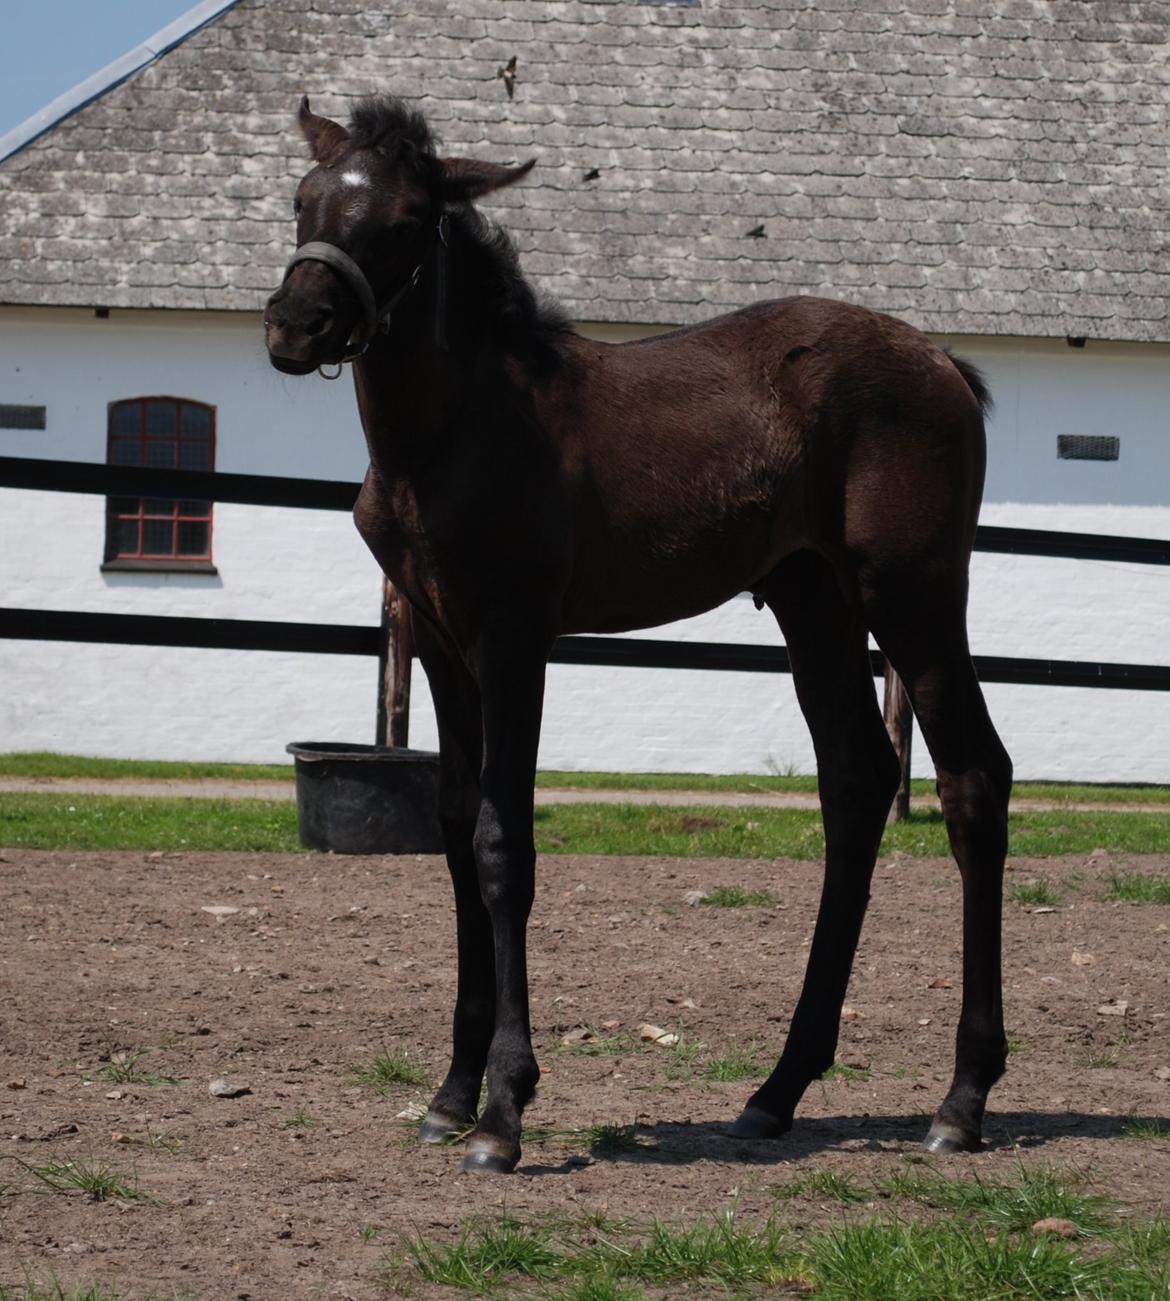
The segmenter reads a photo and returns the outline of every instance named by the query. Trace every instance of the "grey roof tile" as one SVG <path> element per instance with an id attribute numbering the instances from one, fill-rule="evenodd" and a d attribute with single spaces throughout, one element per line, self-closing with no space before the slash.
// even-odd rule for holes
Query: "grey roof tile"
<path id="1" fill-rule="evenodd" d="M 451 150 L 507 161 L 536 156 L 540 165 L 523 187 L 499 195 L 491 210 L 512 229 L 534 281 L 581 319 L 682 323 L 781 293 L 819 292 L 898 313 L 935 330 L 1170 340 L 1170 56 L 1170 12 L 1162 0 L 789 0 L 705 0 L 697 7 L 637 5 L 617 0 L 293 0 L 241 0 L 217 19 L 0 165 L 0 302 L 243 309 L 259 307 L 290 251 L 289 199 L 306 162 L 292 119 L 298 95 L 308 90 L 318 111 L 342 115 L 352 97 L 385 88 L 417 101 Z M 511 100 L 495 72 L 515 53 L 520 74 Z M 760 223 L 767 238 L 746 237 Z"/>

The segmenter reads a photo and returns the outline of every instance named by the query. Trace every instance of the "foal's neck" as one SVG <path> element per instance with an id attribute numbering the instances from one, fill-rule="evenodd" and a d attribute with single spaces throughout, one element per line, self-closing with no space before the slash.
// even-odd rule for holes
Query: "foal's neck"
<path id="1" fill-rule="evenodd" d="M 523 400 L 523 390 L 547 379 L 559 364 L 559 345 L 571 331 L 566 319 L 540 303 L 521 273 L 509 240 L 472 213 L 456 213 L 448 220 L 446 244 L 436 244 L 425 258 L 417 287 L 407 296 L 386 333 L 377 335 L 368 353 L 354 365 L 355 385 L 372 462 L 384 478 L 409 476 L 423 466 L 451 453 L 458 440 L 505 436 L 511 424 L 506 415 L 512 404 Z"/>

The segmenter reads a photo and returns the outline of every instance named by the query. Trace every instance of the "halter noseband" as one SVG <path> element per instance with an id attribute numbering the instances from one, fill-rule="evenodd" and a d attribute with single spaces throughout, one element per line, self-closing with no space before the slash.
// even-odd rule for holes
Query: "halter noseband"
<path id="1" fill-rule="evenodd" d="M 322 365 L 318 369 L 324 378 L 335 379 L 340 376 L 342 365 L 355 360 L 364 354 L 377 331 L 387 332 L 393 311 L 407 294 L 417 286 L 423 269 L 422 261 L 417 265 L 403 286 L 385 304 L 379 305 L 369 281 L 357 263 L 340 247 L 324 241 L 310 241 L 296 249 L 285 268 L 284 279 L 302 262 L 313 261 L 324 263 L 337 273 L 356 296 L 361 312 L 361 318 L 346 344 L 347 351 L 336 364 L 336 373 L 328 374 Z M 446 279 L 445 254 L 447 246 L 447 216 L 444 212 L 440 217 L 437 227 L 439 264 L 437 278 L 439 301 L 435 335 L 440 347 L 446 348 L 444 317 L 445 313 Z"/>

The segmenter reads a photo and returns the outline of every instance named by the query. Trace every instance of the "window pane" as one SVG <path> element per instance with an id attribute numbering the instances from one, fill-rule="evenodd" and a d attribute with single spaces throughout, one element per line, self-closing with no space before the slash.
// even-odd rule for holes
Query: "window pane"
<path id="1" fill-rule="evenodd" d="M 211 450 L 210 443 L 206 441 L 183 441 L 180 446 L 180 467 L 184 469 L 197 470 L 211 470 Z"/>
<path id="2" fill-rule="evenodd" d="M 112 497 L 107 499 L 108 509 L 111 515 L 137 515 L 140 503 L 138 498 L 130 497 Z"/>
<path id="3" fill-rule="evenodd" d="M 175 503 L 174 499 L 164 498 L 148 498 L 143 500 L 144 513 L 147 515 L 173 517 Z"/>
<path id="4" fill-rule="evenodd" d="M 136 520 L 118 520 L 114 522 L 112 534 L 114 555 L 133 555 L 139 552 L 138 524 Z"/>
<path id="5" fill-rule="evenodd" d="M 179 503 L 179 514 L 185 516 L 206 517 L 210 515 L 211 503 L 207 501 L 188 499 L 182 499 Z"/>
<path id="6" fill-rule="evenodd" d="M 151 435 L 169 435 L 173 436 L 177 433 L 176 426 L 176 404 L 172 401 L 147 401 L 146 406 L 146 432 Z"/>
<path id="7" fill-rule="evenodd" d="M 163 468 L 175 468 L 176 462 L 176 443 L 152 439 L 145 444 L 145 463 L 148 467 Z"/>
<path id="8" fill-rule="evenodd" d="M 184 438 L 196 438 L 209 439 L 211 431 L 211 412 L 207 408 L 184 403 L 181 407 L 181 430 Z"/>
<path id="9" fill-rule="evenodd" d="M 183 521 L 178 524 L 178 554 L 185 556 L 202 556 L 208 554 L 209 526 L 204 522 Z"/>
<path id="10" fill-rule="evenodd" d="M 143 553 L 149 555 L 172 555 L 174 551 L 174 525 L 169 521 L 160 521 L 146 520 L 143 525 Z"/>
<path id="11" fill-rule="evenodd" d="M 110 409 L 109 424 L 109 430 L 111 434 L 136 434 L 140 431 L 141 421 L 141 404 L 137 402 L 126 402 L 116 404 Z"/>
<path id="12" fill-rule="evenodd" d="M 136 437 L 131 438 L 121 437 L 110 440 L 109 463 L 124 466 L 135 466 L 139 465 L 141 444 Z"/>

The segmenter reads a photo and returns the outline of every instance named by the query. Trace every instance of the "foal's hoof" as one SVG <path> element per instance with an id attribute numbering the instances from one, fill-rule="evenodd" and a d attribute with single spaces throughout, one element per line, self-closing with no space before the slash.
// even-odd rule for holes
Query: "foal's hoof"
<path id="1" fill-rule="evenodd" d="M 479 1172 L 501 1174 L 509 1174 L 514 1171 L 520 1157 L 520 1146 L 511 1147 L 498 1141 L 480 1138 L 473 1139 L 461 1164 L 461 1170 L 465 1172 Z"/>
<path id="2" fill-rule="evenodd" d="M 923 1144 L 924 1149 L 930 1153 L 943 1155 L 961 1152 L 973 1152 L 982 1150 L 983 1144 L 981 1136 L 977 1133 L 962 1128 L 947 1121 L 935 1120 Z"/>
<path id="3" fill-rule="evenodd" d="M 426 1116 L 421 1124 L 419 1132 L 419 1141 L 424 1144 L 439 1144 L 444 1143 L 467 1130 L 473 1122 L 460 1120 L 454 1117 L 432 1110 Z"/>
<path id="4" fill-rule="evenodd" d="M 757 1107 L 747 1106 L 728 1130 L 729 1137 L 746 1140 L 774 1138 L 787 1132 L 791 1127 L 791 1122 L 780 1119 Z"/>

